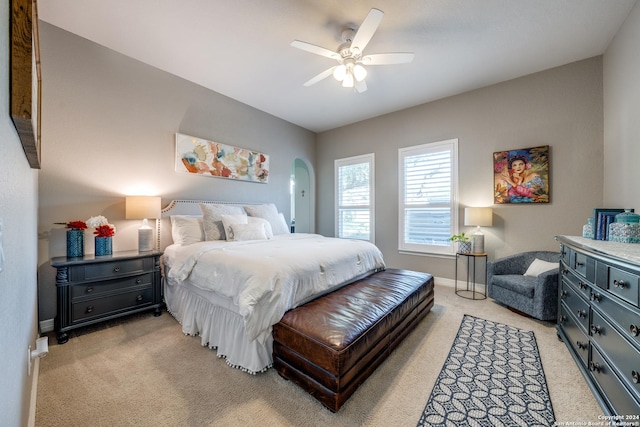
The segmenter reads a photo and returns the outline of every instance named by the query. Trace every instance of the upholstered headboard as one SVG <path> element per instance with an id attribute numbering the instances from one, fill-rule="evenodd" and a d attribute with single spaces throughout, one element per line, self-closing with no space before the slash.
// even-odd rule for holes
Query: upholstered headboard
<path id="1" fill-rule="evenodd" d="M 215 201 L 193 200 L 172 200 L 168 205 L 161 210 L 161 218 L 159 219 L 157 240 L 159 250 L 163 250 L 168 246 L 173 243 L 171 232 L 171 221 L 170 217 L 173 215 L 203 215 L 199 204 L 220 204 L 240 206 L 249 205 L 256 205 L 260 203 L 248 202 L 237 202 Z"/>

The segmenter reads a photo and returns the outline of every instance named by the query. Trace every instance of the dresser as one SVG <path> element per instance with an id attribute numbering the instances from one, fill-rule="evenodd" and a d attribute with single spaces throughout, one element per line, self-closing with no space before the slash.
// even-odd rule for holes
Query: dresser
<path id="1" fill-rule="evenodd" d="M 562 254 L 560 263 L 561 281 L 559 288 L 557 329 L 559 337 L 564 341 L 604 412 L 620 421 L 639 422 L 640 408 L 640 244 L 615 243 L 570 236 L 558 236 Z M 567 393 L 572 389 L 567 384 Z"/>
<path id="2" fill-rule="evenodd" d="M 162 307 L 160 259 L 162 252 L 152 251 L 148 252 L 124 251 L 105 256 L 89 255 L 75 258 L 59 257 L 52 258 L 51 265 L 57 269 L 56 279 L 57 297 L 57 315 L 55 321 L 55 328 L 58 343 L 62 344 L 68 341 L 68 331 L 88 325 L 147 310 L 154 310 L 156 316 L 160 316 Z"/>

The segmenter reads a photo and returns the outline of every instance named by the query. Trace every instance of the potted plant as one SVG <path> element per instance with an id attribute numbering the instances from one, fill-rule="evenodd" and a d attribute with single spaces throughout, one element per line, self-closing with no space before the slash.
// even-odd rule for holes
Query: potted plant
<path id="1" fill-rule="evenodd" d="M 471 239 L 464 233 L 466 232 L 461 232 L 460 234 L 451 236 L 449 240 L 454 242 L 458 242 L 458 252 L 467 253 L 471 252 Z"/>

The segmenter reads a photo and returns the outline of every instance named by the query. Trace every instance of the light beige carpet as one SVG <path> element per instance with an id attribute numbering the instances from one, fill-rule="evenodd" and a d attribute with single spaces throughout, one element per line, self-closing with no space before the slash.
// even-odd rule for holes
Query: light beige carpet
<path id="1" fill-rule="evenodd" d="M 46 427 L 65 426 L 386 426 L 416 426 L 465 313 L 535 332 L 557 422 L 580 422 L 597 421 L 602 412 L 564 344 L 558 340 L 553 324 L 525 318 L 490 300 L 473 301 L 456 296 L 452 287 L 436 286 L 435 305 L 430 313 L 335 415 L 294 384 L 283 379 L 273 370 L 253 376 L 231 368 L 210 349 L 200 346 L 199 338 L 183 335 L 179 324 L 167 313 L 155 318 L 152 314 L 137 315 L 73 333 L 68 343 L 57 346 L 54 333 L 50 335 L 50 354 L 41 360 L 37 396 L 36 426 Z"/>

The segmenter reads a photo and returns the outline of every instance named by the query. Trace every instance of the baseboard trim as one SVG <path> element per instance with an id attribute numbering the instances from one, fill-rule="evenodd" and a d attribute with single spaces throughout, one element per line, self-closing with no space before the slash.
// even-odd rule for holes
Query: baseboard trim
<path id="1" fill-rule="evenodd" d="M 39 321 L 40 333 L 42 334 L 53 331 L 54 329 L 54 319 L 48 319 L 40 322 Z"/>

